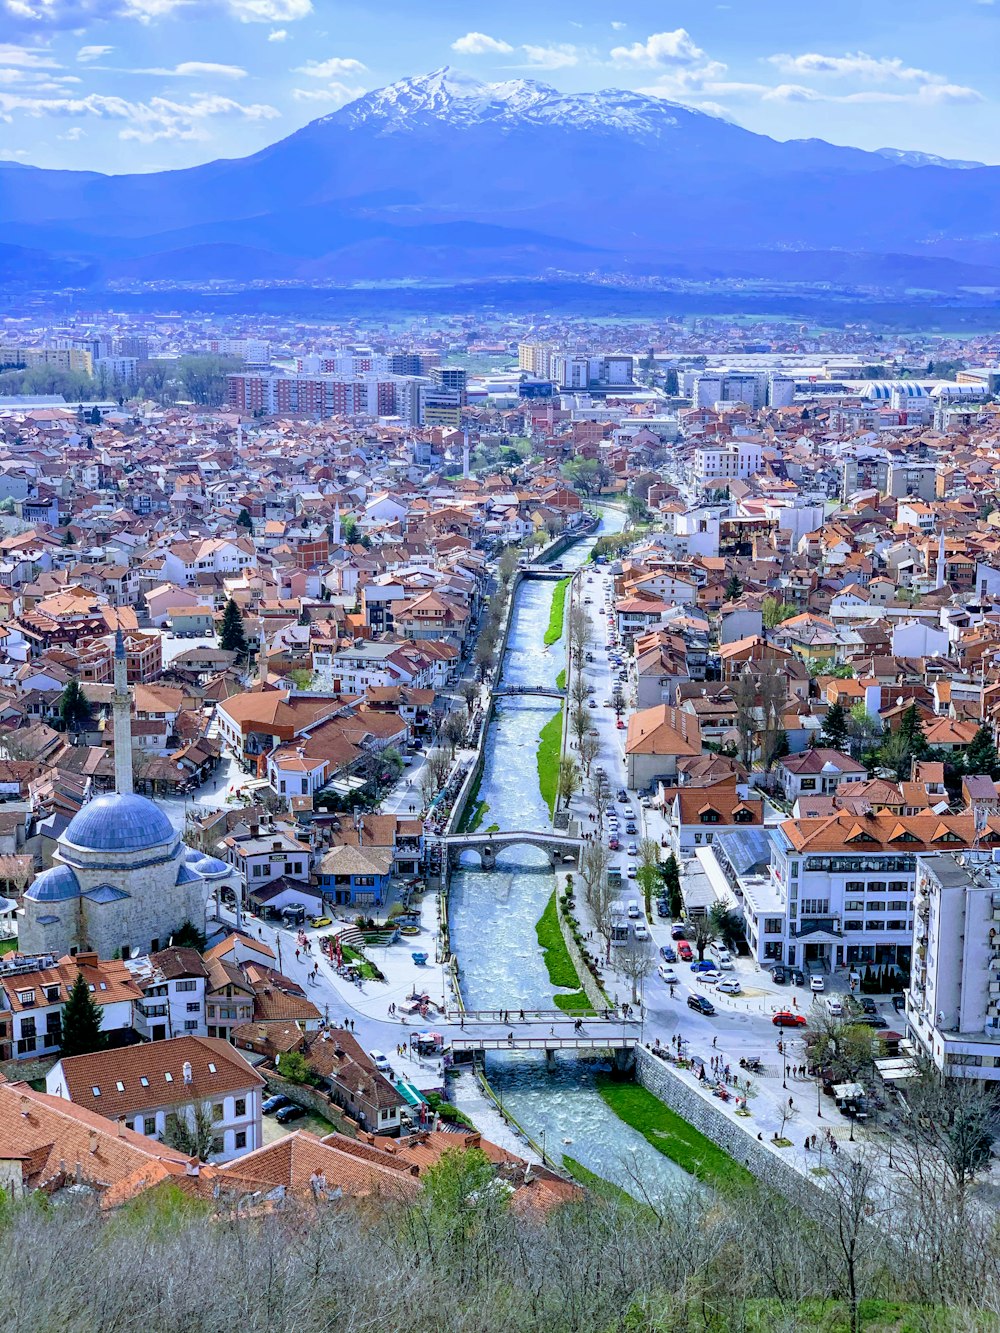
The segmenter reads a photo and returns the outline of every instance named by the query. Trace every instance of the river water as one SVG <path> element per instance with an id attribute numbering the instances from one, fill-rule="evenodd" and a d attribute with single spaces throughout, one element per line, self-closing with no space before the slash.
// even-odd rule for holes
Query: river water
<path id="1" fill-rule="evenodd" d="M 463 995 L 467 1008 L 553 1007 L 553 993 L 534 929 L 556 884 L 544 851 L 523 846 L 500 853 L 495 870 L 482 871 L 473 856 L 451 874 L 449 908 L 450 944 L 460 963 Z M 591 1170 L 633 1192 L 660 1195 L 690 1184 L 690 1178 L 611 1112 L 595 1090 L 595 1075 L 607 1065 L 559 1051 L 550 1070 L 542 1053 L 501 1053 L 488 1057 L 488 1076 L 502 1103 L 556 1164 L 565 1152 Z M 540 729 L 555 713 L 551 701 L 534 698 L 505 698 L 487 734 L 479 798 L 488 804 L 481 825 L 513 830 L 551 827 L 549 812 L 539 793 L 536 756 Z M 553 684 L 565 663 L 565 642 L 544 646 L 555 582 L 523 580 L 517 594 L 502 676 L 503 684 Z M 559 558 L 564 568 L 575 569 L 588 558 L 593 538 L 585 538 Z M 623 516 L 606 510 L 598 532 L 620 532 Z"/>

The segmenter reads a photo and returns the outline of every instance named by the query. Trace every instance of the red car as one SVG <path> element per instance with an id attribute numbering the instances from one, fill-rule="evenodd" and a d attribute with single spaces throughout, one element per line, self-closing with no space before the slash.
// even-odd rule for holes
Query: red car
<path id="1" fill-rule="evenodd" d="M 623 720 L 619 718 L 616 724 L 617 729 L 625 729 L 625 724 Z"/>
<path id="2" fill-rule="evenodd" d="M 773 1015 L 772 1020 L 773 1025 L 780 1027 L 803 1027 L 807 1025 L 807 1020 L 803 1015 L 789 1011 L 778 1011 Z"/>
<path id="3" fill-rule="evenodd" d="M 609 849 L 613 851 L 619 850 L 620 846 L 619 841 L 617 837 L 613 837 L 609 839 Z"/>
<path id="4" fill-rule="evenodd" d="M 690 944 L 685 940 L 680 940 L 677 945 L 677 952 L 681 961 L 690 962 L 693 957 L 693 951 Z"/>

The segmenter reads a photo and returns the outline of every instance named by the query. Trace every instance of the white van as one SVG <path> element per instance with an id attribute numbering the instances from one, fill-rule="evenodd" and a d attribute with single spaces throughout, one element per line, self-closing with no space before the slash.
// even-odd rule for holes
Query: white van
<path id="1" fill-rule="evenodd" d="M 725 971 L 734 970 L 734 966 L 731 955 L 728 949 L 717 943 L 713 943 L 710 947 L 709 952 L 712 958 L 720 969 Z"/>

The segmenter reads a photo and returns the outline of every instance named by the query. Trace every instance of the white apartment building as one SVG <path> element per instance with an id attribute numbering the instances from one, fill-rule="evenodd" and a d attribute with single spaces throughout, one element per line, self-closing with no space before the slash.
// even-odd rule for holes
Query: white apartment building
<path id="1" fill-rule="evenodd" d="M 703 446 L 695 450 L 693 462 L 693 475 L 698 487 L 707 487 L 733 480 L 747 480 L 759 470 L 762 464 L 763 448 L 758 441 L 741 441 L 725 445 Z"/>
<path id="2" fill-rule="evenodd" d="M 906 999 L 906 1014 L 914 1047 L 947 1075 L 994 1081 L 1000 1080 L 1000 865 L 997 852 L 941 853 L 920 858 L 915 889 L 915 945 L 910 986 Z"/>

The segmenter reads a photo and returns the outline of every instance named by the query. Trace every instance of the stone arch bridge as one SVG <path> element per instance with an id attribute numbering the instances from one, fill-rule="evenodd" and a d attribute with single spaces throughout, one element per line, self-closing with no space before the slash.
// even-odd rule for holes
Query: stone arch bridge
<path id="1" fill-rule="evenodd" d="M 582 838 L 556 832 L 534 831 L 505 831 L 490 833 L 453 834 L 442 836 L 440 842 L 446 850 L 449 867 L 457 864 L 459 856 L 465 851 L 475 851 L 479 856 L 483 869 L 491 869 L 495 866 L 497 854 L 510 846 L 530 846 L 540 848 L 548 853 L 553 866 L 558 866 L 570 858 L 574 864 L 578 864 L 580 851 L 584 844 Z"/>

